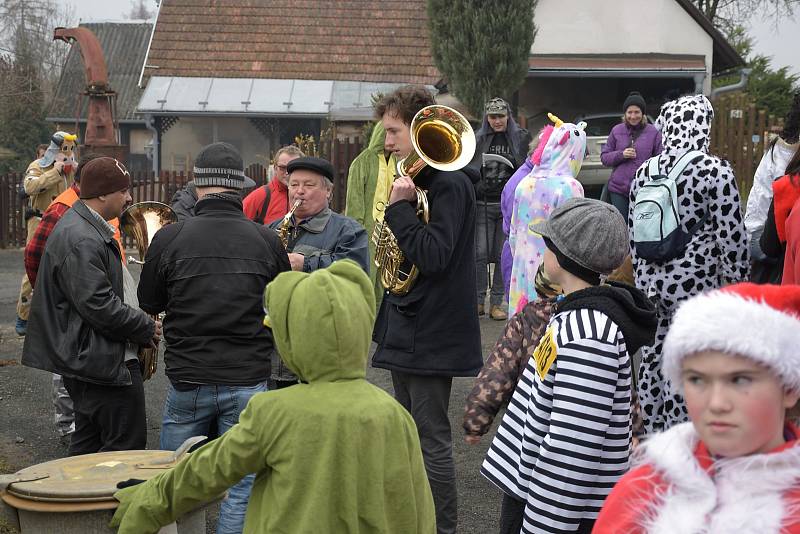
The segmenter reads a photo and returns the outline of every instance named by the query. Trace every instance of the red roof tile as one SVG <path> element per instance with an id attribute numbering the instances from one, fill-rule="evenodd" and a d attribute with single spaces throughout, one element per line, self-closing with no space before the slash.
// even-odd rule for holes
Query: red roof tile
<path id="1" fill-rule="evenodd" d="M 163 0 L 146 63 L 145 75 L 171 76 L 312 79 L 435 84 L 441 77 L 431 57 L 427 25 L 426 4 L 423 0 Z"/>

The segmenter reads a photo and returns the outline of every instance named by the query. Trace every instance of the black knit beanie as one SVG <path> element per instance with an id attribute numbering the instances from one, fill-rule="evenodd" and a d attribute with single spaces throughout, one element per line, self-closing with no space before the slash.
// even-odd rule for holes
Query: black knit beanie
<path id="1" fill-rule="evenodd" d="M 635 91 L 631 92 L 625 100 L 623 106 L 623 115 L 630 106 L 635 106 L 639 107 L 643 115 L 646 114 L 646 104 L 644 99 L 640 93 Z"/>

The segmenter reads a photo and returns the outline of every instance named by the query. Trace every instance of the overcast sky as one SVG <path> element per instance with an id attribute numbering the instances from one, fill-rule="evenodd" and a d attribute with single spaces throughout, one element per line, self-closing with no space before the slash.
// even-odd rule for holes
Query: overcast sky
<path id="1" fill-rule="evenodd" d="M 773 67 L 789 66 L 791 71 L 800 73 L 800 46 L 792 42 L 794 37 L 795 43 L 800 33 L 800 13 L 793 20 L 789 19 L 778 21 L 777 25 L 772 21 L 764 21 L 755 16 L 751 23 L 751 35 L 757 40 L 755 49 L 757 53 L 773 57 Z M 116 20 L 123 18 L 131 9 L 132 0 L 65 0 L 74 6 L 76 15 L 83 21 Z M 146 0 L 146 4 L 155 11 L 155 0 Z"/>

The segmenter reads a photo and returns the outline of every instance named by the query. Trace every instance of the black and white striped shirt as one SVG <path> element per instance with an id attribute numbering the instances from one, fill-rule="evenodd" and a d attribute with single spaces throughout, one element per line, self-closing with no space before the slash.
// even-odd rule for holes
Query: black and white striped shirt
<path id="1" fill-rule="evenodd" d="M 631 365 L 621 330 L 607 315 L 597 310 L 582 309 L 561 312 L 552 318 L 548 329 L 523 373 L 481 469 L 481 473 L 507 494 L 526 503 L 522 534 L 574 532 L 582 519 L 595 519 L 615 483 L 628 470 L 631 435 Z"/>

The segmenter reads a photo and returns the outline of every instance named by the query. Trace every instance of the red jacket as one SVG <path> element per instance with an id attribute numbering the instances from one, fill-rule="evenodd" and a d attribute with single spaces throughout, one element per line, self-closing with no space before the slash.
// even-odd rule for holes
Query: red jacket
<path id="1" fill-rule="evenodd" d="M 288 188 L 279 179 L 272 179 L 267 186 L 270 191 L 270 196 L 269 205 L 263 220 L 263 224 L 268 224 L 285 216 L 288 211 Z M 266 199 L 266 187 L 260 186 L 247 195 L 243 202 L 243 209 L 246 217 L 251 220 L 256 220 L 259 214 L 263 212 L 264 206 Z"/>
<path id="2" fill-rule="evenodd" d="M 786 251 L 784 259 L 784 266 L 782 284 L 787 285 L 800 283 L 800 203 L 796 203 L 785 223 L 786 243 Z"/>
<path id="3" fill-rule="evenodd" d="M 593 534 L 632 534 L 691 533 L 717 534 L 728 533 L 779 534 L 800 534 L 800 516 L 794 512 L 800 505 L 800 447 L 797 440 L 798 428 L 788 424 L 786 432 L 794 437 L 768 453 L 714 462 L 705 445 L 699 441 L 691 423 L 684 423 L 652 438 L 643 444 L 639 457 L 644 463 L 622 477 L 606 500 L 593 530 Z"/>
<path id="4" fill-rule="evenodd" d="M 781 243 L 786 242 L 787 239 L 785 226 L 787 218 L 796 202 L 800 196 L 800 176 L 785 175 L 773 183 L 773 197 L 775 224 L 778 236 Z M 796 181 L 799 185 L 794 185 Z"/>

